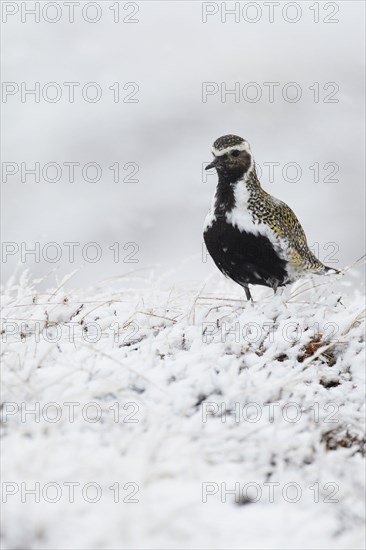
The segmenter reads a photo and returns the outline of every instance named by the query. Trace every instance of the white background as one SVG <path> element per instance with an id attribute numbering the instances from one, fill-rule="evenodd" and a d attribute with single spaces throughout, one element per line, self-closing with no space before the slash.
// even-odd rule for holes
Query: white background
<path id="1" fill-rule="evenodd" d="M 138 1 L 137 23 L 122 22 L 135 9 L 121 2 L 120 23 L 113 23 L 112 2 L 99 2 L 102 17 L 94 24 L 83 20 L 81 6 L 75 6 L 75 22 L 70 24 L 68 7 L 59 1 L 60 22 L 48 23 L 44 18 L 55 19 L 57 12 L 51 5 L 37 24 L 31 14 L 21 23 L 22 8 L 34 8 L 34 2 L 14 2 L 20 9 L 3 24 L 3 80 L 34 88 L 34 83 L 58 82 L 64 92 L 59 102 L 51 103 L 28 94 L 23 104 L 19 93 L 3 99 L 3 162 L 26 163 L 28 167 L 49 162 L 99 162 L 104 173 L 97 183 L 84 182 L 77 168 L 75 182 L 70 184 L 66 167 L 61 181 L 35 183 L 32 174 L 22 184 L 19 173 L 2 182 L 2 241 L 33 245 L 38 241 L 41 252 L 50 240 L 60 245 L 63 256 L 55 264 L 29 256 L 25 265 L 38 277 L 55 268 L 60 276 L 80 267 L 75 283 L 91 283 L 138 269 L 143 276 L 155 265 L 157 274 L 173 281 L 198 280 L 212 271 L 212 260 L 202 261 L 202 225 L 214 191 L 216 174 L 209 175 L 205 183 L 202 177 L 202 163 L 210 161 L 210 144 L 221 135 L 234 132 L 249 140 L 257 163 L 280 162 L 271 184 L 267 167 L 262 174 L 262 187 L 291 205 L 307 232 L 309 244 L 320 243 L 315 251 L 327 264 L 327 255 L 335 250 L 336 268 L 350 264 L 363 254 L 364 173 L 363 2 L 313 3 L 282 3 L 274 8 L 274 22 L 269 22 L 269 7 L 260 2 L 240 3 L 239 23 L 229 14 L 223 23 L 220 2 L 206 8 L 219 11 L 202 22 L 203 3 L 191 1 L 168 2 Z M 220 92 L 202 101 L 202 82 L 224 83 L 228 89 L 254 81 L 261 86 L 262 98 L 255 103 L 229 95 L 221 102 Z M 110 166 L 115 163 L 138 162 L 138 183 L 114 183 Z M 137 82 L 139 103 L 114 103 L 109 86 L 120 81 L 122 95 L 125 82 Z M 110 244 L 136 242 L 138 263 L 114 263 Z M 332 170 L 320 171 L 320 183 L 314 182 L 314 172 L 309 169 L 315 162 L 339 164 L 338 184 L 322 181 Z M 88 82 L 98 82 L 104 94 L 98 103 L 84 101 L 79 90 Z M 103 256 L 96 264 L 84 260 L 80 250 L 88 242 L 98 242 Z M 302 167 L 302 177 L 296 184 L 285 180 L 281 172 L 285 163 L 296 162 Z M 295 81 L 303 92 L 299 102 L 284 101 L 282 94 L 284 85 Z M 2 260 L 5 278 L 12 274 L 22 258 L 19 253 Z M 338 84 L 337 103 L 322 102 L 334 88 L 322 89 L 329 81 Z M 68 100 L 68 92 L 63 82 L 80 82 L 73 105 Z M 80 242 L 71 264 L 68 251 L 63 242 Z M 278 82 L 273 103 L 268 100 L 269 89 L 263 82 Z M 314 92 L 308 88 L 317 81 L 320 87 L 320 102 L 314 103 Z M 92 20 L 97 12 L 92 7 L 85 13 Z M 314 23 L 315 9 L 319 9 L 319 23 Z M 122 251 L 122 261 L 133 248 Z M 226 8 L 233 8 L 236 3 L 226 2 Z M 326 24 L 325 18 L 340 21 Z"/>

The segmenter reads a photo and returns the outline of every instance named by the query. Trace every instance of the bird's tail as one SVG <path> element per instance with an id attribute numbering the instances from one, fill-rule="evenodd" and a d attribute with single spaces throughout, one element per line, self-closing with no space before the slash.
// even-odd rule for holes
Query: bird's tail
<path id="1" fill-rule="evenodd" d="M 324 274 L 328 275 L 335 274 L 340 274 L 341 272 L 341 270 L 335 269 L 335 268 L 323 265 L 324 270 Z"/>
<path id="2" fill-rule="evenodd" d="M 319 267 L 315 272 L 318 274 L 323 275 L 340 274 L 344 274 L 351 269 L 356 265 L 361 263 L 365 263 L 365 260 L 366 254 L 362 256 L 357 260 L 348 266 L 347 266 L 340 270 L 321 264 L 320 270 Z"/>

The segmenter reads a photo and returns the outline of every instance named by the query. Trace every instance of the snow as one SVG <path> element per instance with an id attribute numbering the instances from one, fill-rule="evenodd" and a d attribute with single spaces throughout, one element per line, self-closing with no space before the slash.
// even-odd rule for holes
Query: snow
<path id="1" fill-rule="evenodd" d="M 275 297 L 269 289 L 254 288 L 254 304 L 247 303 L 239 287 L 217 275 L 203 286 L 166 288 L 160 283 L 137 289 L 121 287 L 120 281 L 75 290 L 67 279 L 44 293 L 24 272 L 19 281 L 10 283 L 3 293 L 2 357 L 3 361 L 3 550 L 28 549 L 235 548 L 258 549 L 363 549 L 364 489 L 364 328 L 361 295 L 346 293 L 338 277 L 302 280 Z M 39 487 L 39 500 L 24 491 Z M 75 482 L 73 502 L 70 502 L 70 482 Z M 37 412 L 25 416 L 25 406 Z"/>

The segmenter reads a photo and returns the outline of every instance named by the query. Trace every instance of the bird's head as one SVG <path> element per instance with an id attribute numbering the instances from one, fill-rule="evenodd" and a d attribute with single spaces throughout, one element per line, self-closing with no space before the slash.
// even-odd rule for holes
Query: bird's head
<path id="1" fill-rule="evenodd" d="M 215 159 L 204 169 L 208 170 L 214 168 L 216 169 L 219 175 L 224 175 L 233 176 L 234 181 L 245 174 L 252 167 L 252 156 L 249 144 L 245 139 L 235 135 L 226 135 L 217 139 L 212 146 L 212 153 Z"/>

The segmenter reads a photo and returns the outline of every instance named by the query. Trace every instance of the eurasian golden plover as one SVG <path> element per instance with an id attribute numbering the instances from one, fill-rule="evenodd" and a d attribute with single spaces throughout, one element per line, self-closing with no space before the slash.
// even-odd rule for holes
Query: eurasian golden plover
<path id="1" fill-rule="evenodd" d="M 214 160 L 205 169 L 215 168 L 218 175 L 218 182 L 212 206 L 205 220 L 204 233 L 204 240 L 208 251 L 215 263 L 222 273 L 244 287 L 247 299 L 252 299 L 248 284 L 269 286 L 276 292 L 277 288 L 288 284 L 309 273 L 322 274 L 339 272 L 321 263 L 309 249 L 305 233 L 297 218 L 291 208 L 263 190 L 258 179 L 250 147 L 247 141 L 237 135 L 225 135 L 214 142 L 212 149 Z"/>

